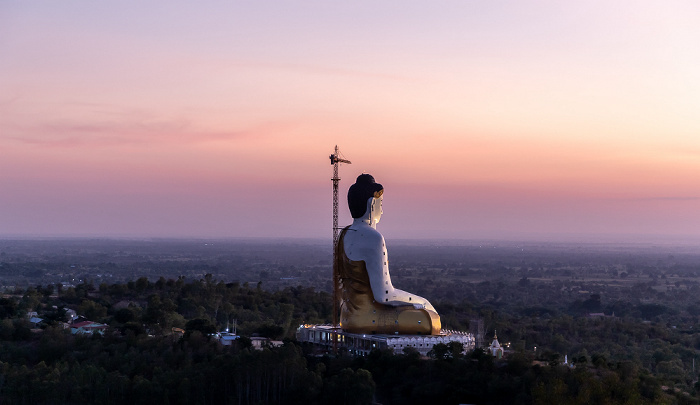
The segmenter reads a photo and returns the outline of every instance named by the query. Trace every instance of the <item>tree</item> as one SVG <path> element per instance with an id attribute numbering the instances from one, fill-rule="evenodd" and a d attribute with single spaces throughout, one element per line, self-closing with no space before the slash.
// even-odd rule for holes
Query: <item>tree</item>
<path id="1" fill-rule="evenodd" d="M 212 334 L 216 332 L 216 328 L 208 319 L 199 318 L 188 321 L 185 327 L 186 331 L 186 335 L 194 331 L 199 331 L 204 335 L 208 335 Z"/>
<path id="2" fill-rule="evenodd" d="M 376 385 L 372 378 L 372 374 L 367 370 L 360 368 L 354 372 L 351 368 L 344 368 L 337 375 L 330 378 L 324 390 L 324 403 L 336 403 L 350 405 L 362 405 L 371 403 L 376 389 Z"/>
<path id="3" fill-rule="evenodd" d="M 428 353 L 428 356 L 434 359 L 440 360 L 444 360 L 449 357 L 450 349 L 446 344 L 442 343 L 436 343 Z"/>

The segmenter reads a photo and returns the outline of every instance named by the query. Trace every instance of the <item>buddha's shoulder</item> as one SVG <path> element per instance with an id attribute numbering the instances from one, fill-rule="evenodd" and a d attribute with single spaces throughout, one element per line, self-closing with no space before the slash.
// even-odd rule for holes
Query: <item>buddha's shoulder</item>
<path id="1" fill-rule="evenodd" d="M 384 242 L 384 239 L 381 233 L 380 233 L 375 229 L 371 227 L 367 226 L 360 226 L 358 227 L 350 227 L 347 232 L 345 236 L 345 240 L 352 243 L 361 243 L 367 245 L 377 245 L 382 246 Z"/>

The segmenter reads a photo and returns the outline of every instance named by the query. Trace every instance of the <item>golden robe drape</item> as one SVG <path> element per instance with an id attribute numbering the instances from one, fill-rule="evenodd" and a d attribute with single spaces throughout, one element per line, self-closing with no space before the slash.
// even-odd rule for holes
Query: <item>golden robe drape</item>
<path id="1" fill-rule="evenodd" d="M 352 261 L 346 256 L 344 248 L 344 239 L 349 227 L 345 227 L 341 232 L 337 246 L 336 257 L 338 261 L 335 267 L 338 272 L 337 276 L 339 292 L 340 324 L 343 331 L 351 333 L 374 334 L 393 334 L 438 335 L 441 329 L 440 317 L 436 312 L 425 309 L 416 309 L 410 304 L 399 306 L 387 305 L 375 301 L 372 291 L 365 261 Z"/>

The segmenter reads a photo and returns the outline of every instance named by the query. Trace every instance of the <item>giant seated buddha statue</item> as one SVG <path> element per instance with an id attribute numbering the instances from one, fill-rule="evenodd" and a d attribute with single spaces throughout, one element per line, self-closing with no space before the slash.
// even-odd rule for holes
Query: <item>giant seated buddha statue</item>
<path id="1" fill-rule="evenodd" d="M 382 214 L 383 187 L 369 174 L 361 174 L 348 191 L 348 203 L 353 219 L 353 223 L 341 231 L 336 249 L 336 267 L 340 301 L 340 326 L 343 331 L 353 333 L 384 334 L 409 334 L 436 335 L 440 333 L 441 327 L 440 317 L 427 299 L 393 287 L 389 271 L 387 252 L 383 236 L 375 228 Z"/>

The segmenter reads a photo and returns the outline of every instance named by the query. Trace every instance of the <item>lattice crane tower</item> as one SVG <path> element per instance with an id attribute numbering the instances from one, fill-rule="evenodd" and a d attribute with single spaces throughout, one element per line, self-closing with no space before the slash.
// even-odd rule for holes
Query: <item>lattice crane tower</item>
<path id="1" fill-rule="evenodd" d="M 338 186 L 340 180 L 338 170 L 340 163 L 344 163 L 351 164 L 349 160 L 344 159 L 340 157 L 341 155 L 338 147 L 336 144 L 334 154 L 330 155 L 331 164 L 333 165 L 333 176 L 332 180 L 333 184 L 333 245 L 334 251 L 338 241 L 339 232 L 338 221 L 338 208 L 339 204 L 338 199 Z"/>
<path id="2" fill-rule="evenodd" d="M 338 216 L 338 208 L 339 204 L 338 199 L 338 188 L 340 180 L 338 170 L 340 163 L 352 164 L 349 160 L 340 157 L 341 155 L 338 147 L 336 144 L 334 154 L 330 155 L 331 166 L 333 164 L 333 178 L 331 179 L 333 183 L 333 285 L 334 283 L 333 292 L 333 326 L 338 327 L 338 281 L 337 277 L 338 273 L 336 268 L 337 264 L 336 249 L 339 237 Z M 333 340 L 335 353 L 337 350 L 337 333 L 334 333 Z"/>

